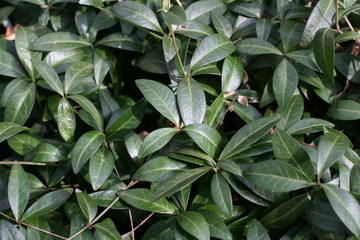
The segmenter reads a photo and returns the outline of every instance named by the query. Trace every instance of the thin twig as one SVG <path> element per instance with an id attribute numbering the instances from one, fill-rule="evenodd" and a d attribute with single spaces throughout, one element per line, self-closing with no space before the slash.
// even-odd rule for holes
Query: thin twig
<path id="1" fill-rule="evenodd" d="M 186 76 L 185 68 L 184 68 L 181 58 L 179 51 L 179 49 L 177 45 L 174 31 L 172 27 L 174 25 L 170 24 L 168 25 L 171 36 L 174 46 L 176 53 L 177 58 L 179 62 L 180 68 L 181 66 L 182 75 L 185 76 Z"/>
<path id="2" fill-rule="evenodd" d="M 133 222 L 131 210 L 130 208 L 128 209 L 130 221 L 131 227 L 131 236 L 132 240 L 135 240 L 135 234 Z"/>
<path id="3" fill-rule="evenodd" d="M 137 181 L 131 182 L 125 187 L 120 189 L 122 190 L 126 190 L 130 188 L 139 182 L 139 180 L 135 180 Z"/>
<path id="4" fill-rule="evenodd" d="M 45 166 L 58 166 L 58 164 L 52 163 L 33 162 L 19 161 L 2 161 L 1 160 L 0 165 L 28 165 Z"/>
<path id="5" fill-rule="evenodd" d="M 350 21 L 348 20 L 347 16 L 344 16 L 344 18 L 347 24 L 351 30 L 351 31 L 355 31 L 355 30 L 352 25 Z"/>
<path id="6" fill-rule="evenodd" d="M 23 225 L 37 230 L 42 232 L 53 236 L 61 239 L 65 239 L 66 240 L 66 238 L 56 234 L 50 232 L 43 229 L 41 229 L 37 227 L 27 224 L 23 222 L 18 222 L 21 225 Z M 17 220 L 13 218 L 1 212 L 0 211 L 0 215 L 1 215 L 16 222 L 18 221 L 15 221 Z"/>
<path id="7" fill-rule="evenodd" d="M 132 232 L 133 231 L 135 231 L 147 221 L 154 215 L 154 213 L 153 211 L 150 215 L 141 222 L 131 231 L 123 235 L 122 236 L 123 240 L 124 239 L 129 236 Z"/>
<path id="8" fill-rule="evenodd" d="M 341 33 L 342 33 L 339 25 L 339 0 L 336 0 L 336 30 Z"/>

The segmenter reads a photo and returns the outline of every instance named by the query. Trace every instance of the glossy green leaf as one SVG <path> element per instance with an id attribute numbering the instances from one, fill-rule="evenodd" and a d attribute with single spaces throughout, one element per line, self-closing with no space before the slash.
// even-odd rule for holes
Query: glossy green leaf
<path id="1" fill-rule="evenodd" d="M 228 240 L 232 240 L 233 238 L 228 228 L 225 224 L 223 220 L 218 215 L 213 212 L 209 210 L 201 209 L 200 209 L 196 211 L 198 212 L 204 217 L 208 224 L 210 232 L 210 236 L 215 238 Z"/>
<path id="2" fill-rule="evenodd" d="M 69 98 L 73 100 L 77 103 L 87 112 L 91 115 L 91 117 L 95 120 L 97 127 L 98 130 L 102 130 L 103 128 L 103 120 L 97 109 L 93 103 L 87 98 L 81 95 L 72 95 L 67 98 Z"/>
<path id="3" fill-rule="evenodd" d="M 93 189 L 96 190 L 102 185 L 111 174 L 113 170 L 115 164 L 115 160 L 114 157 L 108 148 L 103 144 L 99 148 L 90 159 L 89 169 L 90 179 Z"/>
<path id="4" fill-rule="evenodd" d="M 233 161 L 229 160 L 221 160 L 223 161 L 219 161 L 216 165 L 218 167 L 222 170 L 224 170 L 230 173 L 231 173 L 236 176 L 241 176 L 242 174 L 242 170 L 239 164 Z"/>
<path id="5" fill-rule="evenodd" d="M 66 71 L 64 85 L 64 93 L 67 94 L 72 90 L 78 86 L 85 78 L 91 76 L 92 74 L 93 65 L 89 63 L 85 62 L 78 62 L 71 64 Z"/>
<path id="6" fill-rule="evenodd" d="M 122 238 L 116 227 L 116 226 L 113 221 L 109 218 L 107 218 L 100 223 L 95 224 L 94 226 L 97 230 L 102 232 L 109 240 L 115 240 L 122 239 Z"/>
<path id="7" fill-rule="evenodd" d="M 86 226 L 86 222 L 85 224 L 82 219 L 76 215 L 73 215 L 71 220 L 70 229 L 70 236 L 74 235 L 75 234 L 79 231 Z M 75 240 L 95 240 L 95 239 L 92 235 L 91 231 L 87 229 L 76 237 Z"/>
<path id="8" fill-rule="evenodd" d="M 298 219 L 304 212 L 304 211 L 309 205 L 312 199 L 310 195 L 307 193 L 295 197 L 281 204 L 266 214 L 261 220 L 262 223 L 267 226 L 273 228 L 283 228 L 290 225 Z"/>
<path id="9" fill-rule="evenodd" d="M 166 21 L 168 24 L 181 25 L 185 25 L 187 21 L 187 17 L 185 12 L 183 8 L 179 6 L 174 5 L 166 12 L 164 12 L 164 17 Z"/>
<path id="10" fill-rule="evenodd" d="M 26 75 L 25 70 L 24 72 L 23 68 L 13 55 L 5 51 L 0 50 L 0 75 L 17 78 L 15 77 L 25 77 Z"/>
<path id="11" fill-rule="evenodd" d="M 278 117 L 265 117 L 267 118 L 262 118 L 249 123 L 236 132 L 230 140 L 226 145 L 221 154 L 219 159 L 229 159 L 227 160 L 237 159 L 237 155 L 243 151 L 247 147 L 261 138 L 280 120 Z"/>
<path id="12" fill-rule="evenodd" d="M 51 144 L 47 143 L 41 143 L 25 156 L 25 160 L 30 160 L 36 162 L 56 162 L 65 160 L 69 160 L 68 159 L 65 152 L 59 148 Z"/>
<path id="13" fill-rule="evenodd" d="M 327 112 L 327 115 L 335 119 L 342 120 L 353 120 L 360 119 L 360 104 L 354 101 L 350 100 L 341 100 L 331 105 Z"/>
<path id="14" fill-rule="evenodd" d="M 243 53 L 253 55 L 268 54 L 283 55 L 282 52 L 270 43 L 264 40 L 257 38 L 248 38 L 241 41 L 240 42 L 237 46 L 237 50 L 241 53 Z"/>
<path id="15" fill-rule="evenodd" d="M 335 1 L 321 0 L 315 5 L 307 21 L 306 26 L 301 39 L 300 44 L 304 47 L 309 45 L 312 41 L 315 35 L 319 29 L 324 28 L 331 27 L 332 25 L 333 17 L 335 13 Z"/>
<path id="16" fill-rule="evenodd" d="M 15 95 L 11 101 L 6 105 L 4 113 L 4 121 L 7 122 L 13 122 L 22 125 L 26 122 L 30 115 L 32 111 L 35 102 L 36 88 L 35 84 L 33 83 L 29 83 L 23 90 L 23 91 Z"/>
<path id="17" fill-rule="evenodd" d="M 108 52 L 97 48 L 94 53 L 93 59 L 94 77 L 95 81 L 97 86 L 101 86 L 100 85 L 103 81 L 109 71 L 111 67 L 112 62 L 112 58 L 110 57 Z"/>
<path id="18" fill-rule="evenodd" d="M 166 35 L 164 35 L 162 40 L 162 44 L 164 55 L 166 62 L 168 62 L 172 60 L 175 56 L 176 55 L 176 51 L 175 46 L 171 37 L 169 37 Z M 181 41 L 178 39 L 176 39 L 176 47 L 178 50 L 181 45 Z"/>
<path id="19" fill-rule="evenodd" d="M 258 221 L 258 220 L 254 219 L 250 222 L 249 228 L 247 234 L 247 240 L 270 240 L 270 237 L 267 232 L 263 225 Z"/>
<path id="20" fill-rule="evenodd" d="M 27 127 L 25 127 L 12 122 L 0 122 L 0 142 L 1 142 L 15 135 L 16 134 L 26 130 L 31 130 Z"/>
<path id="21" fill-rule="evenodd" d="M 108 122 L 106 129 L 106 134 L 108 139 L 112 140 L 121 139 L 132 130 L 134 130 L 140 123 L 144 115 L 147 104 L 147 102 L 143 100 L 141 100 L 138 102 L 133 106 L 127 110 L 123 112 L 118 111 L 114 113 Z"/>
<path id="22" fill-rule="evenodd" d="M 160 185 L 155 191 L 151 201 L 155 201 L 161 198 L 165 197 L 174 193 L 184 188 L 208 172 L 211 168 L 207 167 L 200 167 L 193 169 L 189 170 L 185 170 L 174 175 L 165 182 L 161 184 Z"/>
<path id="23" fill-rule="evenodd" d="M 342 189 L 332 185 L 328 184 L 323 184 L 322 187 L 324 190 L 329 201 L 335 212 L 348 229 L 358 238 L 360 237 L 360 208 L 359 204 L 355 198 L 348 192 Z"/>
<path id="24" fill-rule="evenodd" d="M 99 40 L 96 44 L 98 46 L 106 46 L 118 49 L 122 49 L 132 51 L 140 52 L 144 52 L 144 46 L 135 35 L 131 35 L 129 36 L 125 35 L 122 33 L 113 33 Z"/>
<path id="25" fill-rule="evenodd" d="M 232 103 L 232 104 L 234 112 L 243 120 L 247 123 L 249 123 L 255 120 L 259 119 L 263 117 L 261 113 L 254 107 L 252 105 L 244 106 L 237 102 Z"/>
<path id="26" fill-rule="evenodd" d="M 76 197 L 82 212 L 88 221 L 89 222 L 90 222 L 96 217 L 97 211 L 97 205 L 96 205 L 94 200 L 88 196 L 85 192 L 79 191 L 81 190 L 76 189 L 75 193 L 76 195 Z"/>
<path id="27" fill-rule="evenodd" d="M 351 187 L 351 191 L 353 192 L 360 193 L 360 187 L 358 183 L 360 179 L 360 167 L 355 165 L 351 170 L 350 181 Z"/>
<path id="28" fill-rule="evenodd" d="M 210 231 L 209 226 L 204 217 L 199 213 L 192 211 L 184 211 L 186 212 L 181 212 L 177 215 L 176 219 L 178 223 L 182 228 L 184 230 L 193 236 L 200 240 L 206 240 L 210 239 Z"/>
<path id="29" fill-rule="evenodd" d="M 206 107 L 206 103 L 205 94 L 201 86 L 197 81 L 190 77 L 185 77 L 179 82 L 177 93 L 177 97 L 178 105 L 183 122 L 184 121 L 185 125 L 189 125 L 195 123 L 202 123 L 205 116 Z"/>
<path id="30" fill-rule="evenodd" d="M 257 37 L 266 41 L 268 38 L 270 34 L 272 25 L 272 21 L 269 19 L 261 18 L 256 21 L 256 29 Z"/>
<path id="31" fill-rule="evenodd" d="M 297 169 L 301 171 L 303 175 L 304 175 L 310 180 L 314 180 L 314 171 L 313 166 L 309 157 L 306 152 L 296 140 L 286 133 L 280 129 L 276 128 L 273 139 L 273 149 L 275 158 L 280 159 L 284 158 L 287 159 L 291 159 L 293 164 L 297 167 Z"/>
<path id="32" fill-rule="evenodd" d="M 27 221 L 33 218 L 41 216 L 45 214 L 53 211 L 62 205 L 69 198 L 73 191 L 73 189 L 69 188 L 63 188 L 65 189 L 56 190 L 51 192 L 44 195 L 32 204 L 26 211 L 23 215 L 21 219 L 23 221 Z"/>
<path id="33" fill-rule="evenodd" d="M 79 0 L 79 4 L 86 5 L 90 6 L 103 7 L 103 0 Z"/>
<path id="34" fill-rule="evenodd" d="M 130 189 L 123 191 L 118 192 L 119 197 L 127 203 L 137 208 L 142 210 L 160 213 L 168 214 L 172 214 L 176 211 L 175 210 L 171 204 L 164 198 L 159 199 L 155 201 L 150 201 L 153 197 L 153 192 L 147 189 L 143 188 L 138 188 L 136 189 Z"/>
<path id="35" fill-rule="evenodd" d="M 295 190 L 311 186 L 315 183 L 310 182 L 301 172 L 294 167 L 287 163 L 283 161 L 277 160 L 269 160 L 254 164 L 248 169 L 243 173 L 244 177 L 252 183 L 264 189 L 276 192 L 286 192 Z"/>
<path id="36" fill-rule="evenodd" d="M 30 51 L 31 50 L 40 51 L 59 51 L 70 50 L 85 47 L 92 47 L 92 44 L 85 39 L 79 36 L 69 32 L 52 32 L 54 33 L 49 33 L 42 36 L 33 41 L 32 42 L 29 46 Z"/>
<path id="37" fill-rule="evenodd" d="M 298 76 L 297 72 L 295 68 L 289 61 L 284 58 L 283 58 L 277 67 L 274 73 L 273 80 L 273 89 L 275 96 L 275 98 L 277 102 L 280 107 L 286 107 L 290 100 L 297 87 L 298 83 Z"/>
<path id="38" fill-rule="evenodd" d="M 62 98 L 59 103 L 57 111 L 58 120 L 57 118 L 58 125 L 58 129 L 60 134 L 63 138 L 65 141 L 69 141 L 74 135 L 76 124 L 75 113 L 74 115 L 73 109 L 71 105 L 66 98 Z"/>
<path id="39" fill-rule="evenodd" d="M 175 31 L 175 33 L 199 40 L 201 40 L 208 36 L 209 36 L 215 33 L 214 32 L 213 29 L 209 26 L 201 22 L 195 21 L 189 21 L 185 26 L 184 28 L 180 28 Z"/>
<path id="40" fill-rule="evenodd" d="M 152 106 L 164 116 L 174 123 L 175 125 L 179 126 L 179 115 L 177 110 L 175 96 L 173 92 L 169 88 L 162 84 L 152 80 L 148 80 L 143 79 L 139 80 L 136 80 L 136 84 L 144 96 L 145 96 L 146 100 L 150 102 Z"/>
<path id="41" fill-rule="evenodd" d="M 9 222 L 5 220 L 1 219 L 3 220 L 0 220 L 0 238 L 5 240 L 24 240 L 26 239 L 21 231 L 19 230 L 13 225 Z"/>
<path id="42" fill-rule="evenodd" d="M 334 127 L 334 124 L 325 120 L 321 119 L 314 118 L 310 118 L 308 119 L 303 119 L 293 124 L 286 132 L 291 135 L 304 134 L 312 133 L 322 131 L 326 128 L 330 128 Z"/>
<path id="43" fill-rule="evenodd" d="M 52 236 L 44 232 L 39 231 L 36 229 L 29 227 L 28 227 L 26 231 L 26 235 L 28 239 L 41 240 L 52 240 Z M 48 222 L 45 217 L 37 217 L 39 218 L 34 218 L 31 220 L 29 222 L 30 225 L 44 230 L 50 232 L 51 232 L 50 226 L 49 226 Z"/>
<path id="44" fill-rule="evenodd" d="M 207 125 L 199 123 L 195 123 L 187 126 L 182 130 L 187 133 L 195 142 L 200 148 L 204 150 L 207 154 L 213 158 L 217 158 L 221 151 L 222 136 L 220 134 L 217 130 Z"/>
<path id="45" fill-rule="evenodd" d="M 64 96 L 64 91 L 63 86 L 61 82 L 59 77 L 53 68 L 44 62 L 36 59 L 32 59 L 32 63 L 35 68 L 39 73 L 41 76 L 51 88 L 52 90 L 56 92 L 62 96 Z"/>
<path id="46" fill-rule="evenodd" d="M 16 34 L 15 43 L 17 54 L 19 57 L 23 65 L 31 79 L 35 79 L 35 70 L 34 68 L 31 60 L 35 58 L 40 60 L 41 54 L 31 51 L 28 50 L 29 44 L 34 40 L 38 38 L 38 37 L 35 33 L 35 32 L 28 28 L 23 27 L 16 29 Z"/>
<path id="47" fill-rule="evenodd" d="M 105 139 L 105 135 L 98 131 L 94 130 L 86 133 L 81 136 L 75 145 L 73 151 L 72 150 L 71 161 L 73 170 L 75 174 L 77 174 L 89 159 L 91 157 L 92 157 L 101 145 Z"/>
<path id="48" fill-rule="evenodd" d="M 226 104 L 223 98 L 223 96 L 221 93 L 212 103 L 208 109 L 207 107 L 207 111 L 205 116 L 204 123 L 210 126 L 215 127 L 218 125 L 219 121 L 223 120 L 221 118 L 224 112 L 225 112 L 225 108 Z"/>
<path id="49" fill-rule="evenodd" d="M 145 138 L 140 147 L 139 151 L 139 155 L 142 159 L 143 158 L 155 152 L 160 149 L 167 144 L 176 133 L 179 130 L 175 128 L 161 128 L 152 132 L 148 135 Z"/>
<path id="50" fill-rule="evenodd" d="M 227 219 L 231 217 L 233 213 L 233 209 L 232 198 L 230 188 L 229 186 L 221 174 L 217 173 L 213 175 L 210 186 L 211 186 L 211 194 L 212 198 L 219 209 L 224 215 Z"/>
<path id="51" fill-rule="evenodd" d="M 222 92 L 229 92 L 237 90 L 241 83 L 244 74 L 243 69 L 243 64 L 241 58 L 237 56 L 229 56 L 225 58 L 222 69 L 222 79 L 221 77 L 222 85 Z"/>
<path id="52" fill-rule="evenodd" d="M 13 165 L 10 173 L 8 185 L 8 196 L 11 209 L 17 221 L 19 221 L 25 209 L 29 199 L 30 195 L 30 189 L 26 173 L 23 169 L 21 165 Z"/>
<path id="53" fill-rule="evenodd" d="M 315 71 L 319 71 L 319 68 L 316 62 L 316 57 L 314 56 L 314 52 L 318 52 L 316 50 L 312 51 L 313 50 L 299 50 L 297 51 L 292 51 L 286 54 L 286 56 L 292 59 L 309 68 Z"/>
<path id="54" fill-rule="evenodd" d="M 220 14 L 222 15 L 226 10 L 226 7 L 224 2 L 223 1 L 215 0 L 205 0 L 201 1 L 194 2 L 187 7 L 186 12 L 187 19 L 191 21 L 196 20 L 205 24 L 209 24 L 210 22 L 210 17 L 211 13 Z"/>
<path id="55" fill-rule="evenodd" d="M 223 35 L 219 34 L 214 34 L 203 39 L 200 44 L 195 50 L 190 63 L 190 68 L 195 69 L 210 63 L 215 62 L 221 60 L 229 55 L 234 52 L 236 48 L 233 44 L 228 38 Z"/>
<path id="56" fill-rule="evenodd" d="M 328 129 L 328 132 L 324 134 L 324 135 L 320 140 L 318 147 L 317 168 L 317 173 L 320 178 L 325 171 L 325 170 L 334 164 L 346 151 L 349 145 L 349 141 L 347 137 L 342 133 L 332 129 Z"/>
<path id="57" fill-rule="evenodd" d="M 279 107 L 276 112 L 282 117 L 281 119 L 276 126 L 282 130 L 286 130 L 288 129 L 293 125 L 299 122 L 302 117 L 304 110 L 304 101 L 302 95 L 298 94 L 300 95 L 293 95 L 290 101 L 285 108 L 283 108 Z"/>
<path id="58" fill-rule="evenodd" d="M 23 156 L 24 156 L 27 154 L 42 142 L 40 140 L 37 136 L 28 134 L 16 134 L 16 135 L 8 139 L 8 141 L 7 141 L 9 145 L 14 151 Z"/>
<path id="59" fill-rule="evenodd" d="M 162 220 L 153 224 L 147 229 L 142 238 L 142 240 L 160 240 L 173 239 L 175 238 L 175 234 L 171 227 L 172 226 L 171 223 L 168 223 L 167 220 Z"/>
<path id="60" fill-rule="evenodd" d="M 138 26 L 152 30 L 162 33 L 163 33 L 163 31 L 154 12 L 148 7 L 146 5 L 136 2 L 121 2 L 114 5 L 111 10 L 113 12 L 121 19 L 126 21 L 134 25 Z"/>
<path id="61" fill-rule="evenodd" d="M 345 32 L 336 36 L 335 37 L 335 43 L 340 43 L 345 42 L 351 40 L 353 40 L 357 38 L 360 38 L 360 33 L 353 31 L 349 31 L 351 32 Z"/>
<path id="62" fill-rule="evenodd" d="M 322 28 L 315 34 L 314 39 L 313 45 L 315 58 L 320 68 L 329 81 L 334 82 L 334 75 L 335 53 L 335 44 L 333 32 L 331 28 Z"/>
<path id="63" fill-rule="evenodd" d="M 232 36 L 233 32 L 233 28 L 231 24 L 230 20 L 223 16 L 214 12 L 212 12 L 211 15 L 211 20 L 216 30 L 219 34 L 222 34 L 229 38 Z"/>
<path id="64" fill-rule="evenodd" d="M 179 170 L 183 170 L 186 166 L 186 164 L 173 160 L 165 156 L 161 156 L 150 160 L 144 164 L 137 170 L 133 176 L 133 179 L 137 180 L 155 182 L 173 174 L 179 171 Z"/>
<path id="65" fill-rule="evenodd" d="M 23 91 L 25 89 L 29 82 L 27 78 L 18 78 L 14 79 L 10 82 L 6 86 L 2 95 L 1 101 L 3 106 L 6 107 L 6 106 L 18 93 Z"/>

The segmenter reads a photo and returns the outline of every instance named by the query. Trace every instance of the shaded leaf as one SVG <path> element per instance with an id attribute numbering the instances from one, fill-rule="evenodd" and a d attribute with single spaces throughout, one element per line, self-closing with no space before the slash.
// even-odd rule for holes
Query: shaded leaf
<path id="1" fill-rule="evenodd" d="M 27 127 L 25 127 L 12 122 L 0 122 L 0 142 L 1 142 L 15 135 L 16 134 L 25 130 L 31 130 Z"/>
<path id="2" fill-rule="evenodd" d="M 113 170 L 113 168 L 115 164 L 115 160 L 113 155 L 107 147 L 103 144 L 99 148 L 90 159 L 89 169 L 90 179 L 93 189 L 96 190 L 106 181 L 111 174 Z"/>
<path id="3" fill-rule="evenodd" d="M 213 175 L 211 183 L 211 194 L 212 198 L 219 209 L 224 215 L 227 219 L 231 217 L 233 213 L 233 209 L 232 198 L 230 188 L 229 186 L 221 174 L 217 173 Z"/>
<path id="4" fill-rule="evenodd" d="M 6 240 L 24 240 L 26 239 L 20 230 L 19 230 L 13 225 L 9 222 L 5 220 L 1 219 L 3 220 L 0 220 L 0 238 Z"/>
<path id="5" fill-rule="evenodd" d="M 11 102 L 11 101 L 16 95 L 17 94 L 21 92 L 25 89 L 29 82 L 27 78 L 17 78 L 8 83 L 3 92 L 1 100 L 3 106 L 6 107 L 7 104 Z"/>
<path id="6" fill-rule="evenodd" d="M 100 223 L 95 224 L 94 226 L 97 230 L 101 232 L 107 237 L 111 240 L 115 240 L 122 239 L 122 238 L 116 227 L 116 226 L 113 221 L 109 218 L 107 218 Z"/>
<path id="7" fill-rule="evenodd" d="M 293 124 L 286 132 L 291 135 L 304 134 L 312 133 L 322 131 L 326 128 L 331 128 L 335 126 L 333 123 L 327 121 L 322 119 L 313 118 L 309 118 L 307 119 L 303 119 Z"/>
<path id="8" fill-rule="evenodd" d="M 331 105 L 327 112 L 327 115 L 335 119 L 344 120 L 353 120 L 360 119 L 360 104 L 354 101 L 350 100 L 341 100 Z"/>
<path id="9" fill-rule="evenodd" d="M 192 211 L 184 211 L 186 212 L 181 212 L 177 215 L 176 219 L 180 226 L 187 232 L 193 236 L 200 240 L 205 240 L 210 239 L 210 230 L 208 224 L 205 219 L 202 215 L 196 212 Z"/>
<path id="10" fill-rule="evenodd" d="M 249 54 L 252 55 L 269 54 L 282 55 L 281 51 L 274 46 L 270 43 L 264 40 L 257 38 L 247 38 L 243 40 L 237 45 L 237 50 L 241 53 Z"/>
<path id="11" fill-rule="evenodd" d="M 247 239 L 250 240 L 270 240 L 270 238 L 265 228 L 264 227 L 258 220 L 254 219 L 250 222 L 249 228 L 247 234 Z"/>
<path id="12" fill-rule="evenodd" d="M 148 135 L 147 135 L 142 143 L 139 150 L 139 155 L 142 159 L 143 158 L 155 152 L 165 146 L 178 131 L 178 129 L 174 128 L 161 128 L 152 132 Z"/>
<path id="13" fill-rule="evenodd" d="M 140 52 L 144 52 L 144 45 L 133 35 L 128 36 L 123 34 L 124 33 L 113 33 L 97 41 L 96 46 L 100 45 L 101 46 L 106 46 L 118 49 L 122 49 L 132 51 Z"/>
<path id="14" fill-rule="evenodd" d="M 62 96 L 64 96 L 64 91 L 63 86 L 61 82 L 59 77 L 53 68 L 44 62 L 36 59 L 32 59 L 32 63 L 41 76 L 51 88 L 52 90 L 56 92 Z"/>
<path id="15" fill-rule="evenodd" d="M 24 77 L 27 75 L 26 74 L 19 62 L 16 60 L 14 56 L 9 53 L 5 51 L 0 50 L 0 75 L 11 77 Z"/>
<path id="16" fill-rule="evenodd" d="M 323 28 L 316 32 L 313 43 L 314 55 L 317 62 L 320 68 L 324 74 L 330 82 L 334 82 L 334 75 L 335 53 L 335 45 L 333 32 L 331 28 Z"/>
<path id="17" fill-rule="evenodd" d="M 76 189 L 75 194 L 76 192 L 76 197 L 79 204 L 81 210 L 84 215 L 88 221 L 89 223 L 96 217 L 97 211 L 97 205 L 96 205 L 94 200 L 88 196 L 85 192 L 81 192 L 80 190 Z"/>
<path id="18" fill-rule="evenodd" d="M 227 56 L 224 61 L 222 69 L 222 79 L 221 77 L 222 85 L 222 92 L 229 92 L 237 90 L 241 83 L 244 74 L 243 71 L 243 64 L 241 58 L 237 56 Z"/>
<path id="19" fill-rule="evenodd" d="M 9 178 L 8 187 L 8 197 L 11 208 L 12 211 L 17 221 L 19 221 L 25 209 L 29 199 L 30 195 L 30 189 L 26 173 L 23 169 L 21 165 L 16 165 L 16 164 L 12 166 Z"/>
<path id="20" fill-rule="evenodd" d="M 77 62 L 72 64 L 67 68 L 65 76 L 64 87 L 64 93 L 67 94 L 69 93 L 79 85 L 86 78 L 90 76 L 92 76 L 93 66 L 92 64 L 85 62 Z"/>

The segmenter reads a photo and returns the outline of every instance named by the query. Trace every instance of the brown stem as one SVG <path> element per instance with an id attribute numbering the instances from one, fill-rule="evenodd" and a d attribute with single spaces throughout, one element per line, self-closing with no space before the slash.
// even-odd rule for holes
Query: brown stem
<path id="1" fill-rule="evenodd" d="M 141 226 L 154 215 L 154 213 L 153 211 L 150 215 L 141 222 L 131 231 L 122 236 L 123 240 L 124 239 L 130 235 L 130 233 L 131 235 L 133 231 L 135 231 Z"/>

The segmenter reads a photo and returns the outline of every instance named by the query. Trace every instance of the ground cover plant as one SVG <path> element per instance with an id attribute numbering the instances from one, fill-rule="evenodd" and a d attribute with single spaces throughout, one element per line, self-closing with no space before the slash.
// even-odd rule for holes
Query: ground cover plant
<path id="1" fill-rule="evenodd" d="M 360 56 L 360 2 L 355 0 L 199 0 L 149 0 L 127 1 L 95 0 L 4 0 L 0 2 L 1 37 L 0 44 L 0 239 L 32 240 L 69 239 L 111 240 L 128 239 L 202 239 L 360 239 L 360 124 Z"/>

